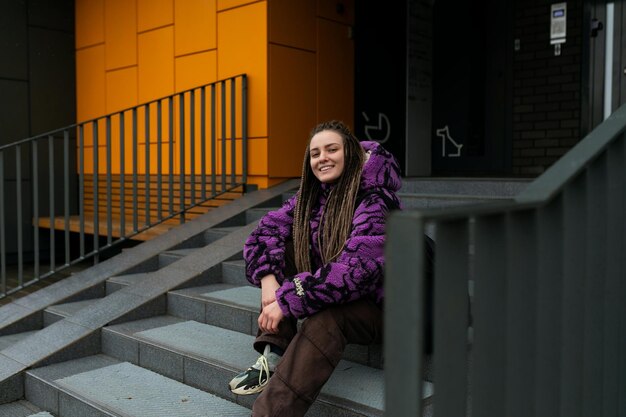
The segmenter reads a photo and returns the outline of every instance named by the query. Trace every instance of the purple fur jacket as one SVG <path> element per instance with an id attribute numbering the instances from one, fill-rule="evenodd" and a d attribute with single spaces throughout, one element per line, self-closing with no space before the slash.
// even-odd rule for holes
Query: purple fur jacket
<path id="1" fill-rule="evenodd" d="M 255 286 L 260 286 L 260 278 L 273 273 L 281 286 L 276 292 L 276 298 L 281 309 L 286 317 L 305 318 L 334 304 L 345 303 L 369 296 L 381 306 L 384 296 L 383 285 L 385 230 L 386 217 L 391 205 L 400 208 L 400 203 L 395 193 L 401 186 L 399 166 L 395 158 L 377 142 L 361 142 L 362 147 L 370 154 L 362 173 L 358 199 L 351 232 L 340 255 L 327 265 L 322 265 L 318 245 L 319 222 L 328 192 L 332 186 L 325 187 L 318 203 L 313 209 L 311 220 L 311 261 L 314 269 L 309 272 L 301 272 L 294 276 L 284 276 L 285 258 L 285 243 L 292 238 L 293 213 L 296 201 L 296 195 L 287 200 L 280 209 L 270 212 L 263 217 L 244 245 L 244 255 L 247 279 Z"/>

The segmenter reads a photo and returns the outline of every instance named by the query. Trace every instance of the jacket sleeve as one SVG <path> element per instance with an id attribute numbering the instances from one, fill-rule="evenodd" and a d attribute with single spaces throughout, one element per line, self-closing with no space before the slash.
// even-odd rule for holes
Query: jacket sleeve
<path id="1" fill-rule="evenodd" d="M 292 235 L 293 213 L 296 199 L 295 195 L 283 203 L 280 209 L 268 213 L 260 220 L 258 225 L 245 242 L 243 253 L 246 266 L 246 276 L 251 285 L 260 286 L 260 279 L 269 274 L 274 274 L 280 284 L 284 278 L 283 271 L 285 267 L 285 243 Z"/>
<path id="2" fill-rule="evenodd" d="M 350 302 L 372 294 L 382 286 L 384 269 L 385 224 L 388 208 L 379 195 L 375 194 L 365 198 L 357 207 L 353 220 L 352 230 L 339 257 L 312 273 L 305 272 L 284 280 L 276 293 L 278 303 L 285 316 L 300 318 L 307 317 L 332 305 Z"/>

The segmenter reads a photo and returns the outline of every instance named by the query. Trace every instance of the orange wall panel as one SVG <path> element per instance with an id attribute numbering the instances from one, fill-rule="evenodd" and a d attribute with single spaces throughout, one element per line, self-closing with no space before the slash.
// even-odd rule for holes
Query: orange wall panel
<path id="1" fill-rule="evenodd" d="M 248 73 L 248 108 L 255 110 L 249 112 L 249 118 L 248 133 L 250 137 L 267 137 L 267 99 L 268 95 L 267 86 L 267 17 L 266 2 L 259 2 L 247 6 L 233 9 L 218 13 L 218 34 L 217 77 L 222 79 L 243 73 Z"/>
<path id="2" fill-rule="evenodd" d="M 104 42 L 104 0 L 76 0 L 75 7 L 75 40 L 76 48 L 79 49 L 84 47 L 102 43 Z"/>
<path id="3" fill-rule="evenodd" d="M 349 26 L 329 21 L 325 19 L 318 19 L 318 60 L 317 64 L 318 102 L 317 116 L 319 122 L 331 119 L 339 119 L 353 127 L 354 119 L 354 42 L 349 36 Z"/>
<path id="4" fill-rule="evenodd" d="M 269 42 L 314 51 L 316 43 L 315 31 L 316 27 L 315 15 L 316 11 L 316 5 L 314 1 L 273 0 L 268 2 L 268 8 Z"/>
<path id="5" fill-rule="evenodd" d="M 269 102 L 269 173 L 270 177 L 289 177 L 301 175 L 302 157 L 308 138 L 308 133 L 315 123 L 316 108 L 315 53 L 274 45 L 270 45 L 270 83 L 272 90 Z"/>
<path id="6" fill-rule="evenodd" d="M 214 50 L 175 58 L 175 77 L 176 81 L 175 86 L 176 91 L 182 91 L 210 83 L 216 81 L 217 63 L 216 65 L 217 54 Z"/>
<path id="7" fill-rule="evenodd" d="M 139 62 L 138 66 L 139 84 L 139 102 L 142 103 L 174 93 L 174 56 L 173 52 L 174 36 L 174 32 L 172 27 L 165 27 L 156 30 L 143 33 L 138 36 L 138 52 Z"/>
<path id="8" fill-rule="evenodd" d="M 137 0 L 137 28 L 138 32 L 142 32 L 164 26 L 174 24 L 174 0 Z"/>
<path id="9" fill-rule="evenodd" d="M 106 113 L 112 113 L 137 105 L 137 66 L 113 71 L 106 72 Z"/>
<path id="10" fill-rule="evenodd" d="M 77 117 L 78 121 L 83 121 L 103 115 L 106 109 L 105 102 L 105 58 L 104 45 L 100 45 L 78 50 L 76 56 L 77 69 L 76 73 L 77 91 Z"/>
<path id="11" fill-rule="evenodd" d="M 216 4 L 215 0 L 175 0 L 175 52 L 176 56 L 212 49 L 216 48 Z"/>
<path id="12" fill-rule="evenodd" d="M 217 0 L 217 10 L 220 11 L 229 9 L 242 6 L 245 5 L 256 2 L 258 0 Z"/>
<path id="13" fill-rule="evenodd" d="M 105 0 L 105 33 L 106 55 L 106 68 L 107 70 L 136 65 L 137 61 L 137 27 L 136 4 L 135 0 Z"/>
<path id="14" fill-rule="evenodd" d="M 266 175 L 268 171 L 267 160 L 268 162 L 268 153 L 267 138 L 254 138 L 248 140 L 248 171 L 249 175 Z"/>

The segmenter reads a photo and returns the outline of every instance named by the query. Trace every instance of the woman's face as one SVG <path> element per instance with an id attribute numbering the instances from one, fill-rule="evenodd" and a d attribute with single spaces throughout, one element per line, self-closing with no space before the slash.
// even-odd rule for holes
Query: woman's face
<path id="1" fill-rule="evenodd" d="M 342 174 L 344 167 L 344 149 L 343 138 L 336 132 L 330 130 L 326 130 L 318 133 L 313 136 L 310 143 L 309 150 L 310 165 L 313 172 L 317 179 L 323 183 L 331 183 L 336 181 Z"/>

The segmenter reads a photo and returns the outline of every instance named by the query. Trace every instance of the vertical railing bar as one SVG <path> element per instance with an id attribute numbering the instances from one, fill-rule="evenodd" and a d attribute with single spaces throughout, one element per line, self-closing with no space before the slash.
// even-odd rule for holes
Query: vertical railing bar
<path id="1" fill-rule="evenodd" d="M 618 317 L 620 318 L 619 329 L 617 336 L 619 340 L 618 347 L 620 354 L 618 369 L 619 379 L 617 384 L 618 392 L 622 393 L 626 392 L 626 303 L 622 302 L 626 299 L 626 280 L 620 278 L 620 287 L 618 291 L 617 298 L 620 300 Z M 626 232 L 626 222 L 623 217 L 626 204 L 626 192 L 622 189 L 622 202 L 620 208 L 620 212 L 622 219 L 617 232 L 621 237 L 622 241 L 619 259 L 619 277 L 626 275 L 626 244 L 625 240 Z M 623 180 L 626 176 L 626 134 L 622 133 L 618 140 L 620 144 L 620 155 L 619 174 Z M 620 394 L 617 406 L 619 416 L 626 416 L 626 396 Z"/>
<path id="2" fill-rule="evenodd" d="M 581 323 L 585 333 L 583 342 L 584 350 L 583 372 L 585 376 L 583 383 L 583 416 L 596 416 L 605 415 L 602 410 L 604 369 L 603 365 L 604 321 L 605 291 L 607 240 L 607 183 L 606 179 L 607 161 L 606 152 L 591 162 L 587 169 L 588 183 L 588 199 L 586 203 L 588 220 L 588 239 L 584 240 L 587 244 L 587 258 L 585 276 L 585 295 L 584 302 L 585 320 Z"/>
<path id="3" fill-rule="evenodd" d="M 16 221 L 17 229 L 17 242 L 18 264 L 18 286 L 22 288 L 23 282 L 24 268 L 23 249 L 23 236 L 22 225 L 23 221 L 22 212 L 22 188 L 21 145 L 16 145 L 16 201 L 17 217 Z"/>
<path id="4" fill-rule="evenodd" d="M 234 187 L 236 183 L 236 89 L 235 80 L 234 78 L 230 80 L 231 90 L 231 118 L 230 116 L 231 124 L 231 182 L 230 186 Z"/>
<path id="5" fill-rule="evenodd" d="M 64 200 L 65 234 L 65 266 L 69 265 L 71 263 L 70 244 L 70 175 L 69 171 L 70 167 L 69 150 L 69 132 L 65 129 L 63 133 L 64 163 Z M 35 224 L 35 228 L 37 228 L 38 224 Z M 35 278 L 39 275 L 35 274 Z M 33 177 L 33 183 L 35 180 Z"/>
<path id="6" fill-rule="evenodd" d="M 32 172 L 33 194 L 33 238 L 34 252 L 33 250 L 34 262 L 34 277 L 39 277 L 40 273 L 39 269 L 40 265 L 39 231 L 40 227 L 39 222 L 39 183 L 38 170 L 39 166 L 38 159 L 38 141 L 34 140 L 32 143 L 31 155 L 32 161 Z"/>
<path id="7" fill-rule="evenodd" d="M 137 197 L 138 199 L 138 148 L 137 125 L 137 108 L 133 108 L 132 115 L 132 146 L 133 150 L 132 165 L 133 170 L 132 175 L 133 188 L 132 201 L 132 215 L 133 233 L 137 232 L 138 228 Z"/>
<path id="8" fill-rule="evenodd" d="M 517 279 L 528 282 L 530 276 L 534 276 L 535 293 L 529 301 L 534 300 L 533 304 L 525 303 L 523 315 L 534 320 L 535 333 L 533 346 L 535 367 L 525 366 L 525 372 L 520 378 L 510 375 L 519 385 L 526 385 L 525 389 L 531 388 L 527 395 L 521 394 L 520 403 L 525 402 L 534 405 L 534 409 L 520 408 L 515 415 L 525 416 L 559 415 L 560 404 L 563 400 L 559 389 L 562 364 L 560 354 L 563 337 L 563 323 L 561 314 L 563 302 L 562 290 L 563 286 L 563 240 L 562 229 L 563 215 L 561 198 L 557 197 L 548 204 L 544 205 L 537 210 L 537 224 L 536 228 L 538 237 L 533 255 L 535 262 L 532 257 L 520 262 L 537 264 L 536 271 L 533 275 L 521 276 Z M 528 338 L 532 335 L 522 335 L 521 339 Z M 517 299 L 525 294 L 518 292 Z M 529 226 L 526 232 L 521 231 L 522 235 L 530 231 Z M 522 388 L 514 384 L 514 388 Z M 527 400 L 534 397 L 534 401 Z M 517 353 L 523 354 L 523 350 Z"/>
<path id="9" fill-rule="evenodd" d="M 623 302 L 620 289 L 623 273 L 624 261 L 623 257 L 624 239 L 623 229 L 626 219 L 624 212 L 626 205 L 626 180 L 625 175 L 626 161 L 625 152 L 626 146 L 622 137 L 612 143 L 608 149 L 607 182 L 608 209 L 607 216 L 607 277 L 604 290 L 607 295 L 604 312 L 605 324 L 605 339 L 603 356 L 604 371 L 603 392 L 604 414 L 609 415 L 620 415 L 619 408 L 620 394 L 624 392 L 619 390 L 620 380 L 620 367 L 614 365 L 620 363 L 620 317 L 626 317 L 620 314 L 620 306 Z M 622 354 L 626 355 L 625 349 Z"/>
<path id="10" fill-rule="evenodd" d="M 111 159 L 111 117 L 107 115 L 106 120 L 106 195 L 107 201 L 106 205 L 107 229 L 107 244 L 112 245 L 112 230 L 113 226 L 112 221 L 112 179 L 111 172 L 112 168 Z"/>
<path id="11" fill-rule="evenodd" d="M 126 191 L 125 158 L 125 113 L 121 111 L 119 120 L 120 126 L 120 238 L 126 237 L 126 222 L 125 201 L 126 197 L 125 195 Z"/>
<path id="12" fill-rule="evenodd" d="M 49 212 L 51 224 L 50 233 L 50 266 L 49 271 L 52 272 L 56 269 L 55 256 L 56 251 L 55 244 L 55 235 L 56 223 L 55 218 L 56 214 L 55 207 L 55 175 L 54 152 L 54 138 L 50 135 L 48 138 L 48 158 L 49 170 L 48 174 L 49 180 Z"/>
<path id="13" fill-rule="evenodd" d="M 505 290 L 508 307 L 506 313 L 506 361 L 508 365 L 506 376 L 506 411 L 505 415 L 513 417 L 520 416 L 534 416 L 534 401 L 529 401 L 529 397 L 534 399 L 536 334 L 535 324 L 536 320 L 537 283 L 535 278 L 537 274 L 537 241 L 536 212 L 532 210 L 513 211 L 508 218 L 506 233 L 507 285 Z"/>
<path id="14" fill-rule="evenodd" d="M 190 180 L 191 204 L 192 206 L 195 205 L 195 197 L 196 193 L 195 186 L 195 90 L 190 90 L 190 109 L 189 113 L 190 123 Z"/>
<path id="15" fill-rule="evenodd" d="M 216 197 L 216 177 L 217 173 L 216 164 L 216 140 L 217 142 L 216 133 L 216 85 L 212 83 L 211 88 L 211 197 Z"/>
<path id="16" fill-rule="evenodd" d="M 201 197 L 203 201 L 206 200 L 206 169 L 207 171 L 206 162 L 206 86 L 201 87 L 201 108 L 200 112 L 201 116 Z"/>
<path id="17" fill-rule="evenodd" d="M 225 81 L 220 82 L 221 96 L 221 188 L 220 192 L 224 192 L 226 188 L 226 140 L 227 136 L 226 127 L 226 86 Z"/>
<path id="18" fill-rule="evenodd" d="M 468 370 L 467 363 L 468 341 L 468 309 L 469 231 L 468 219 L 437 223 L 437 245 L 434 270 L 436 275 L 434 282 L 434 353 L 434 364 L 436 387 L 436 394 L 434 398 L 434 406 L 438 414 L 445 416 L 464 415 L 467 409 L 467 386 Z M 432 294 L 425 293 L 424 301 Z"/>
<path id="19" fill-rule="evenodd" d="M 151 222 L 150 215 L 151 183 L 150 182 L 150 112 L 149 103 L 144 106 L 145 110 L 145 171 L 144 175 L 145 181 L 145 217 L 146 215 L 145 224 L 146 226 L 150 226 Z"/>
<path id="20" fill-rule="evenodd" d="M 587 188 L 585 175 L 579 175 L 576 179 L 568 184 L 563 191 L 562 209 L 563 213 L 562 241 L 563 251 L 563 276 L 568 278 L 562 281 L 562 302 L 561 311 L 562 341 L 560 349 L 560 397 L 562 399 L 559 416 L 575 417 L 583 417 L 583 344 L 584 334 L 582 324 L 585 318 L 584 306 L 584 276 L 586 268 L 586 260 L 587 220 L 585 204 Z"/>
<path id="21" fill-rule="evenodd" d="M 174 164 L 174 101 L 173 97 L 169 97 L 169 121 L 168 125 L 169 135 L 168 142 L 169 152 L 169 156 L 168 160 L 169 164 L 169 174 L 168 178 L 169 194 L 168 198 L 169 206 L 169 215 L 171 216 L 174 210 L 173 207 L 173 199 L 174 195 L 173 190 Z"/>
<path id="22" fill-rule="evenodd" d="M 404 212 L 396 212 L 391 214 L 387 224 L 387 240 L 385 250 L 385 290 L 384 339 L 385 365 L 385 415 L 391 417 L 409 416 L 422 417 L 423 331 L 424 312 L 422 303 L 415 301 L 424 299 L 424 283 L 422 279 L 424 268 L 424 240 L 414 238 L 424 233 L 423 218 Z M 397 377 L 404 374 L 403 378 Z"/>
<path id="23" fill-rule="evenodd" d="M 179 146 L 179 175 L 180 219 L 180 223 L 184 223 L 185 219 L 185 169 L 184 156 L 185 128 L 185 98 L 183 92 L 179 97 Z"/>
<path id="24" fill-rule="evenodd" d="M 157 170 L 157 217 L 158 221 L 162 221 L 162 153 L 162 102 L 160 99 L 157 103 Z"/>
<path id="25" fill-rule="evenodd" d="M 247 139 L 248 141 L 247 132 L 247 120 L 248 116 L 247 111 L 247 77 L 244 73 L 242 76 L 242 130 L 242 182 L 244 185 L 247 183 L 247 179 L 248 163 L 247 165 L 248 158 Z"/>
<path id="26" fill-rule="evenodd" d="M 473 305 L 473 319 L 474 337 L 472 353 L 473 357 L 472 384 L 472 415 L 488 417 L 499 417 L 505 415 L 506 341 L 506 286 L 508 280 L 506 274 L 506 234 L 505 214 L 478 216 L 475 223 L 475 291 Z"/>
<path id="27" fill-rule="evenodd" d="M 79 128 L 79 235 L 80 257 L 84 259 L 85 253 L 85 209 L 84 205 L 85 201 L 84 192 L 85 172 L 84 165 L 84 155 L 85 151 L 84 144 L 84 125 L 80 123 Z"/>
<path id="28" fill-rule="evenodd" d="M 99 139 L 98 141 L 99 118 L 93 122 L 93 162 L 94 202 L 94 217 L 93 224 L 94 222 L 93 231 L 93 250 L 95 254 L 94 261 L 97 265 L 99 261 Z"/>
<path id="29" fill-rule="evenodd" d="M 0 290 L 2 295 L 5 295 L 7 291 L 7 285 L 6 281 L 7 277 L 6 268 L 6 251 L 5 228 L 6 227 L 4 206 L 5 200 L 4 159 L 4 151 L 0 151 Z"/>

